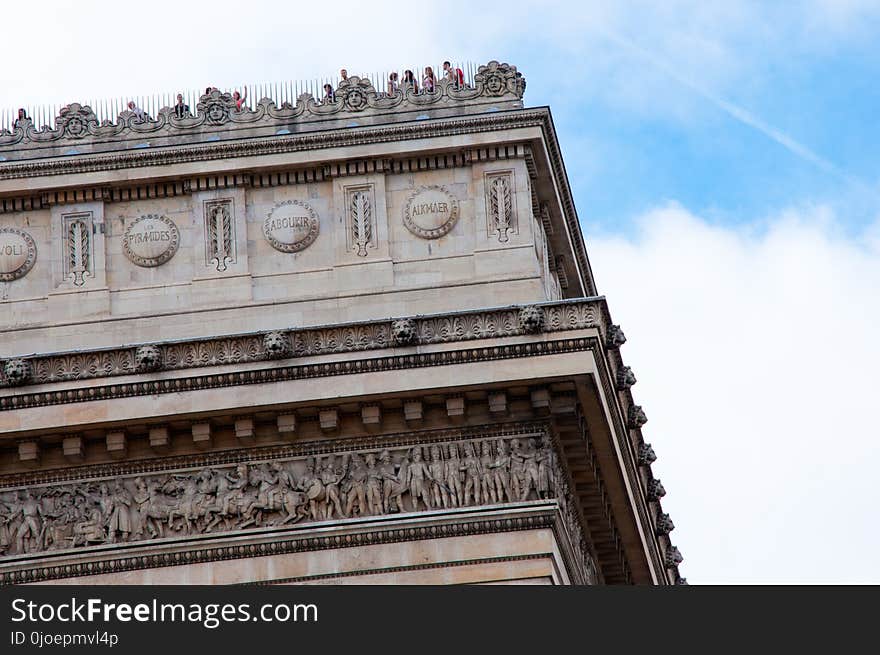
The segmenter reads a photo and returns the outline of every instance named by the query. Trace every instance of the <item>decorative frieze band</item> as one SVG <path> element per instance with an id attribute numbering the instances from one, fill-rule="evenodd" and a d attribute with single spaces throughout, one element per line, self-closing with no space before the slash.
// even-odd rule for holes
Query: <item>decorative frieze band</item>
<path id="1" fill-rule="evenodd" d="M 379 450 L 354 451 L 205 468 L 170 471 L 154 475 L 131 475 L 68 484 L 0 491 L 0 514 L 6 518 L 0 529 L 0 557 L 27 555 L 111 543 L 128 543 L 291 524 L 498 504 L 558 498 L 564 481 L 552 443 L 546 437 L 539 436 L 427 443 L 406 447 L 389 445 Z"/>
<path id="2" fill-rule="evenodd" d="M 159 361 L 154 369 L 173 370 L 197 368 L 275 359 L 286 354 L 296 357 L 379 349 L 414 343 L 430 344 L 514 336 L 532 333 L 542 330 L 552 332 L 604 326 L 602 301 L 581 299 L 581 301 L 531 306 L 526 316 L 516 307 L 487 311 L 403 319 L 411 322 L 410 335 L 405 344 L 392 334 L 394 321 L 279 331 L 291 344 L 290 350 L 280 354 L 277 349 L 267 350 L 264 333 L 167 344 L 149 344 L 159 352 Z M 25 359 L 33 374 L 26 380 L 16 380 L 16 384 L 42 384 L 72 380 L 99 378 L 133 374 L 143 370 L 136 361 L 138 347 L 33 357 Z M 11 381 L 0 372 L 0 386 L 10 386 Z M 3 409 L 10 398 L 1 398 L 0 405 Z"/>

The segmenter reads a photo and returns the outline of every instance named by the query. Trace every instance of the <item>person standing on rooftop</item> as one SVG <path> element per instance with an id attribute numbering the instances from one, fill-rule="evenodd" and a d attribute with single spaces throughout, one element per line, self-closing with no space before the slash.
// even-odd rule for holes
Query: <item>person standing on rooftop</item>
<path id="1" fill-rule="evenodd" d="M 457 87 L 461 87 L 464 85 L 463 72 L 460 68 L 456 68 L 452 66 L 450 61 L 444 61 L 443 63 L 444 77 Z"/>
<path id="2" fill-rule="evenodd" d="M 425 93 L 430 93 L 434 92 L 435 88 L 435 80 L 434 73 L 432 67 L 426 67 L 425 69 L 423 81 L 423 89 Z"/>
<path id="3" fill-rule="evenodd" d="M 127 104 L 128 111 L 131 111 L 139 122 L 144 122 L 147 118 L 144 110 L 137 106 L 133 100 L 130 100 Z"/>
<path id="4" fill-rule="evenodd" d="M 247 88 L 245 85 L 243 96 L 238 90 L 234 91 L 232 97 L 236 104 L 236 111 L 241 112 L 243 108 L 245 101 L 247 97 Z"/>
<path id="5" fill-rule="evenodd" d="M 403 83 L 402 84 L 404 91 L 408 89 L 412 89 L 413 93 L 418 93 L 419 89 L 418 84 L 412 71 L 408 69 L 404 71 Z"/>
<path id="6" fill-rule="evenodd" d="M 188 105 L 184 103 L 183 96 L 179 93 L 177 96 L 177 102 L 174 106 L 174 111 L 176 118 L 180 119 L 185 118 L 191 116 L 190 109 Z"/>
<path id="7" fill-rule="evenodd" d="M 399 91 L 398 74 L 397 72 L 390 73 L 387 85 L 387 95 L 392 96 L 397 95 L 398 91 Z"/>

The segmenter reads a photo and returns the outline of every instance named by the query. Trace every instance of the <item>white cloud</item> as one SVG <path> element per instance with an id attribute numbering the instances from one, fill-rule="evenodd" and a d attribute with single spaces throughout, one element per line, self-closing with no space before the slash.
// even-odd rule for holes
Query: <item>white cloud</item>
<path id="1" fill-rule="evenodd" d="M 67 2 L 46 0 L 32 29 L 9 29 L 0 42 L 0 56 L 6 65 L 0 107 L 39 102 L 64 102 L 124 94 L 145 94 L 214 84 L 226 87 L 257 81 L 307 78 L 335 73 L 341 65 L 361 72 L 430 64 L 448 57 L 481 60 L 504 57 L 530 43 L 559 64 L 558 69 L 539 71 L 561 87 L 576 87 L 613 105 L 656 113 L 687 111 L 679 86 L 606 38 L 609 33 L 631 39 L 673 66 L 682 76 L 714 93 L 751 86 L 776 53 L 852 45 L 859 39 L 872 43 L 870 27 L 880 15 L 877 4 L 858 0 L 812 0 L 781 6 L 765 3 L 709 3 L 692 0 L 603 2 L 599 0 L 535 3 L 492 0 L 481 4 L 459 0 L 421 2 L 418 6 L 397 2 L 375 2 L 368 5 L 352 0 L 336 0 L 330 9 L 314 4 L 283 5 L 273 0 L 216 0 L 207 12 L 200 3 L 158 0 L 139 8 L 105 0 L 82 0 L 73 12 Z M 517 62 L 528 74 L 532 62 Z"/>
<path id="2" fill-rule="evenodd" d="M 681 571 L 693 582 L 880 582 L 880 527 L 877 522 L 876 462 L 880 459 L 880 439 L 876 419 L 880 343 L 875 337 L 880 318 L 880 241 L 853 240 L 834 234 L 835 217 L 823 207 L 789 211 L 756 227 L 737 229 L 714 226 L 673 204 L 642 216 L 634 239 L 594 236 L 588 244 L 600 291 L 608 297 L 613 318 L 623 326 L 629 340 L 622 354 L 639 379 L 633 393 L 650 418 L 644 433 L 660 456 L 653 469 L 669 491 L 663 505 L 677 523 L 673 536 L 686 558 Z"/>

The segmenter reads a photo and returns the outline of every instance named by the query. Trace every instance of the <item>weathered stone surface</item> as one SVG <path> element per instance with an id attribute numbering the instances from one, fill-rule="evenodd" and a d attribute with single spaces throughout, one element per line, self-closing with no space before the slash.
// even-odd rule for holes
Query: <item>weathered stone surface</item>
<path id="1" fill-rule="evenodd" d="M 325 103 L 305 94 L 289 104 L 254 98 L 241 109 L 227 93 L 209 91 L 181 115 L 165 107 L 152 117 L 126 112 L 109 120 L 74 102 L 46 130 L 25 120 L 0 136 L 0 459 L 0 584 L 74 578 L 97 582 L 111 569 L 120 581 L 243 582 L 280 578 L 291 583 L 343 579 L 447 581 L 656 582 L 678 579 L 677 562 L 654 533 L 671 527 L 617 493 L 602 475 L 622 476 L 632 490 L 651 477 L 634 465 L 619 423 L 622 408 L 629 427 L 645 423 L 624 392 L 634 381 L 615 350 L 626 340 L 597 295 L 550 116 L 546 108 L 522 109 L 523 79 L 513 66 L 490 61 L 466 87 L 443 79 L 432 93 L 385 92 L 353 75 Z M 590 511 L 612 530 L 586 531 Z M 649 466 L 654 454 L 638 450 L 638 466 Z M 663 496 L 659 481 L 645 489 L 650 498 Z"/>

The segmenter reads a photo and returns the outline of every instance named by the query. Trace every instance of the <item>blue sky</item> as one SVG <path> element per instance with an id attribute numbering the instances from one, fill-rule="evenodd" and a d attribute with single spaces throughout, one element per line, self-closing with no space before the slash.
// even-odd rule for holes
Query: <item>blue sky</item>
<path id="1" fill-rule="evenodd" d="M 804 0 L 779 3 L 687 0 L 598 2 L 481 2 L 363 3 L 337 0 L 331 6 L 216 0 L 207 12 L 202 4 L 155 0 L 148 11 L 116 3 L 82 0 L 73 12 L 62 2 L 44 2 L 39 23 L 3 34 L 0 56 L 6 62 L 0 107 L 120 96 L 323 76 L 345 67 L 353 73 L 436 65 L 444 60 L 509 61 L 527 77 L 526 104 L 551 106 L 599 288 L 629 339 L 622 353 L 639 380 L 632 391 L 650 419 L 643 432 L 660 456 L 654 468 L 668 492 L 663 504 L 677 525 L 672 537 L 685 556 L 682 570 L 691 582 L 880 582 L 880 551 L 875 462 L 880 461 L 880 435 L 873 421 L 880 356 L 876 327 L 880 322 L 880 84 L 880 3 L 857 0 Z M 41 48 L 31 45 L 38 24 Z"/>
<path id="2" fill-rule="evenodd" d="M 879 32 L 877 5 L 853 6 L 852 14 L 836 15 L 839 33 L 816 36 L 804 23 L 823 20 L 820 6 L 812 18 L 793 8 L 789 13 L 761 11 L 758 4 L 741 10 L 751 20 L 789 22 L 773 36 L 763 35 L 747 21 L 737 29 L 722 21 L 688 25 L 685 3 L 681 3 L 682 14 L 645 30 L 645 22 L 619 17 L 610 27 L 585 25 L 580 45 L 548 45 L 540 32 L 530 34 L 509 57 L 521 63 L 529 81 L 528 102 L 551 104 L 581 212 L 590 227 L 604 231 L 629 230 L 633 217 L 671 198 L 721 224 L 755 221 L 788 207 L 815 204 L 831 205 L 847 217 L 839 227 L 856 234 L 877 219 L 880 203 L 880 132 L 877 128 L 877 110 L 880 105 L 880 51 L 875 37 Z M 832 172 L 790 151 L 760 131 L 736 119 L 681 80 L 704 89 L 767 123 L 831 163 Z M 696 59 L 706 50 L 715 55 L 716 68 Z M 699 40 L 691 52 L 668 44 Z M 676 31 L 678 40 L 657 36 L 665 27 Z M 630 49 L 613 37 L 629 41 L 640 50 Z M 589 54 L 602 52 L 596 66 Z M 610 39 L 604 30 L 614 30 Z"/>

